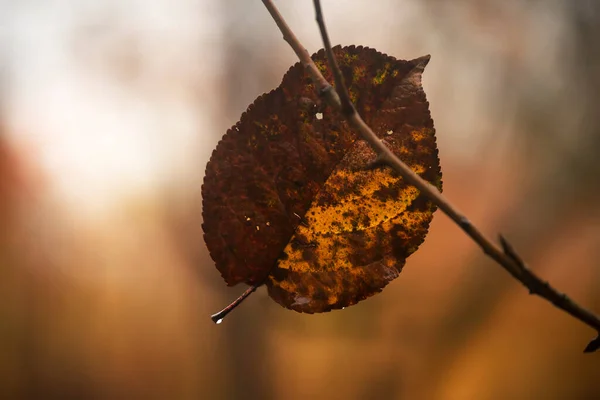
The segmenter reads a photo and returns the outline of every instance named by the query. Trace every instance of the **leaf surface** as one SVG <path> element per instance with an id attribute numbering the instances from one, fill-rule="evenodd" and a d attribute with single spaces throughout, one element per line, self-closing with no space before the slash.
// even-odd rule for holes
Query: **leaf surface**
<path id="1" fill-rule="evenodd" d="M 207 165 L 202 191 L 203 199 L 204 237 L 212 258 L 229 286 L 242 282 L 251 285 L 266 283 L 270 296 L 282 306 L 303 312 L 322 312 L 349 306 L 378 292 L 399 274 L 407 257 L 415 251 L 425 238 L 435 207 L 388 167 L 375 165 L 376 156 L 366 142 L 360 139 L 345 121 L 319 97 L 308 75 L 299 63 L 289 70 L 278 88 L 258 98 L 221 140 Z M 392 150 L 419 175 L 441 189 L 441 175 L 432 121 L 421 82 L 421 76 L 430 56 L 408 61 L 398 60 L 369 48 L 336 46 L 334 50 L 352 100 L 363 119 Z M 332 81 L 325 54 L 323 50 L 311 56 L 327 80 Z"/>

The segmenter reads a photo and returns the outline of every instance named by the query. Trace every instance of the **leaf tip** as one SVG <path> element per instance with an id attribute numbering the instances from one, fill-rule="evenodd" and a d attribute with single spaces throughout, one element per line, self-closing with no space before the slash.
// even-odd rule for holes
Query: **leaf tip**
<path id="1" fill-rule="evenodd" d="M 584 350 L 584 353 L 591 353 L 597 351 L 600 347 L 600 332 L 599 335 L 588 344 Z"/>
<path id="2" fill-rule="evenodd" d="M 423 69 L 427 66 L 431 59 L 431 55 L 428 54 L 417 58 L 411 61 L 415 64 L 416 67 L 421 67 L 419 68 Z"/>

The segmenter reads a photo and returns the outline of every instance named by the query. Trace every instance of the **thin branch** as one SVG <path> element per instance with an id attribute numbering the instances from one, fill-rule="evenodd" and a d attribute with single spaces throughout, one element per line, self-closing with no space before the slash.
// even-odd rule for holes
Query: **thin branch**
<path id="1" fill-rule="evenodd" d="M 432 185 L 421 178 L 404 163 L 385 145 L 362 119 L 351 103 L 339 69 L 335 60 L 324 21 L 319 0 L 314 0 L 317 22 L 319 26 L 330 66 L 334 75 L 335 82 L 339 93 L 327 82 L 310 57 L 308 52 L 297 39 L 271 0 L 262 0 L 281 31 L 284 38 L 294 50 L 315 84 L 318 91 L 324 95 L 326 101 L 343 115 L 364 140 L 369 143 L 381 159 L 402 176 L 405 181 L 420 190 L 466 233 L 472 240 L 480 246 L 483 252 L 499 264 L 526 287 L 531 294 L 539 295 L 577 319 L 598 331 L 598 337 L 587 345 L 585 352 L 596 351 L 600 346 L 600 319 L 591 312 L 583 308 L 539 278 L 530 270 L 506 240 L 500 235 L 500 246 L 488 238 L 461 213 Z"/>
<path id="2" fill-rule="evenodd" d="M 283 35 L 283 39 L 287 42 L 294 51 L 306 70 L 308 71 L 314 82 L 328 102 L 333 102 L 339 104 L 340 100 L 328 81 L 322 75 L 312 60 L 309 53 L 301 44 L 295 35 L 289 27 L 275 6 L 271 1 L 262 1 L 279 28 Z"/>
<path id="3" fill-rule="evenodd" d="M 315 0 L 316 18 L 321 34 L 327 57 L 332 69 L 335 85 L 338 89 L 338 93 L 341 104 L 341 110 L 345 117 L 349 117 L 356 112 L 348 93 L 348 91 L 345 85 L 343 77 L 335 58 L 327 32 L 320 4 L 321 3 Z"/>

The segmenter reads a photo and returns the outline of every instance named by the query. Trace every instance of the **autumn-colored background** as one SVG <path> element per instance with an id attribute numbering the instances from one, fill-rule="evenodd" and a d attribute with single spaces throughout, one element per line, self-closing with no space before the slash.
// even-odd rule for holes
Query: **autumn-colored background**
<path id="1" fill-rule="evenodd" d="M 595 332 L 527 291 L 491 261 L 438 211 L 425 243 L 408 261 L 403 273 L 380 294 L 351 308 L 320 315 L 302 315 L 279 307 L 260 289 L 218 327 L 208 318 L 245 288 L 227 288 L 209 257 L 202 239 L 200 189 L 206 162 L 220 137 L 258 95 L 275 87 L 295 58 L 259 1 L 38 1 L 0 2 L 0 398 L 31 399 L 242 399 L 600 399 L 600 355 L 580 352 Z M 488 234 L 504 233 L 536 272 L 598 314 L 600 307 L 600 4 L 594 1 L 382 0 L 377 2 L 325 0 L 324 9 L 334 43 L 367 45 L 402 59 L 432 54 L 423 81 L 436 127 L 446 195 Z M 311 53 L 321 47 L 311 1 L 279 1 L 283 13 Z"/>

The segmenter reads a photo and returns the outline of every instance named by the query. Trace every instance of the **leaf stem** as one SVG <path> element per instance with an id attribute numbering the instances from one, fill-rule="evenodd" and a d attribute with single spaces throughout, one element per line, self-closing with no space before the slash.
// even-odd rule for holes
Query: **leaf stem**
<path id="1" fill-rule="evenodd" d="M 211 316 L 212 321 L 216 323 L 216 324 L 220 324 L 226 316 L 245 300 L 248 296 L 254 292 L 260 285 L 255 285 L 250 287 L 244 292 L 236 299 L 222 310 L 212 315 Z"/>
<path id="2" fill-rule="evenodd" d="M 331 47 L 319 0 L 314 0 L 315 12 L 328 60 L 334 76 L 337 91 L 327 81 L 318 69 L 305 49 L 291 30 L 271 0 L 262 0 L 283 35 L 284 40 L 290 45 L 311 77 L 319 93 L 324 94 L 325 100 L 343 115 L 365 141 L 369 143 L 381 159 L 432 201 L 470 237 L 489 256 L 525 286 L 531 294 L 539 295 L 580 321 L 595 329 L 598 333 L 598 338 L 589 343 L 584 351 L 591 352 L 600 347 L 600 320 L 596 315 L 577 304 L 564 294 L 559 292 L 537 276 L 530 270 L 503 236 L 499 236 L 500 246 L 489 239 L 445 198 L 433 185 L 421 178 L 394 154 L 377 136 L 361 117 L 352 104 Z M 423 68 L 429 58 L 427 57 L 414 68 Z"/>

